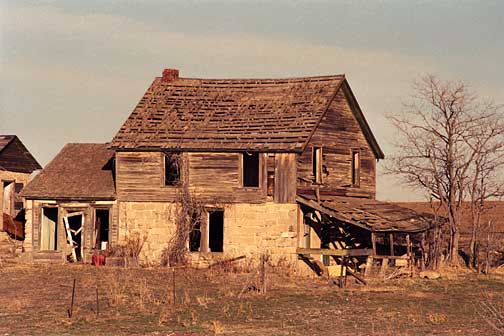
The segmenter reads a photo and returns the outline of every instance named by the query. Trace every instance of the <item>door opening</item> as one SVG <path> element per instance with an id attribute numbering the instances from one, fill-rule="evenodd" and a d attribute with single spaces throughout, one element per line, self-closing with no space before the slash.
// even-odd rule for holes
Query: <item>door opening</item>
<path id="1" fill-rule="evenodd" d="M 58 212 L 58 208 L 54 208 L 44 207 L 42 210 L 41 231 L 40 234 L 40 250 L 44 250 L 48 251 L 53 250 L 53 251 L 57 250 L 57 234 Z"/>
<path id="2" fill-rule="evenodd" d="M 69 245 L 71 249 L 71 253 L 70 257 L 71 261 L 82 261 L 82 241 L 83 243 L 82 235 L 82 230 L 83 226 L 84 216 L 82 212 L 74 212 L 70 213 L 64 217 L 64 221 L 67 234 L 67 240 Z"/>
<path id="3" fill-rule="evenodd" d="M 110 213 L 109 209 L 95 209 L 95 248 L 101 250 L 106 250 L 109 244 L 109 235 L 110 217 Z"/>

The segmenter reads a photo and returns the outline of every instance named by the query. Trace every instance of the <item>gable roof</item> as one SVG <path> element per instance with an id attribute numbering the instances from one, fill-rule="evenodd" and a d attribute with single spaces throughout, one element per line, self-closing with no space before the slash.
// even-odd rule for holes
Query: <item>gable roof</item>
<path id="1" fill-rule="evenodd" d="M 113 199 L 115 196 L 115 191 L 112 162 L 111 160 L 114 156 L 114 151 L 108 148 L 108 144 L 71 143 L 64 146 L 63 148 L 56 156 L 21 192 L 21 196 L 31 199 L 70 199 L 74 200 L 89 199 Z"/>
<path id="2" fill-rule="evenodd" d="M 29 173 L 42 168 L 40 165 L 16 135 L 0 135 L 0 170 L 3 170 L 16 172 Z"/>
<path id="3" fill-rule="evenodd" d="M 399 206 L 393 203 L 384 202 L 372 199 L 334 196 L 329 198 L 322 199 L 319 204 L 314 197 L 297 195 L 296 201 L 299 203 L 323 212 L 336 219 L 343 222 L 349 223 L 373 232 L 405 232 L 409 233 L 422 232 L 429 229 L 434 219 L 432 215 L 419 211 L 415 211 L 409 208 Z"/>
<path id="4" fill-rule="evenodd" d="M 175 77 L 157 77 L 111 142 L 111 147 L 120 150 L 175 149 L 201 151 L 264 151 L 301 152 L 339 90 L 346 81 L 344 75 L 275 79 L 213 79 L 179 78 L 177 70 L 167 69 L 163 72 L 175 71 Z M 373 136 L 369 140 L 378 159 L 384 156 Z M 361 127 L 367 127 L 366 135 L 372 134 L 362 115 L 359 121 Z M 362 114 L 359 108 L 357 112 Z"/>

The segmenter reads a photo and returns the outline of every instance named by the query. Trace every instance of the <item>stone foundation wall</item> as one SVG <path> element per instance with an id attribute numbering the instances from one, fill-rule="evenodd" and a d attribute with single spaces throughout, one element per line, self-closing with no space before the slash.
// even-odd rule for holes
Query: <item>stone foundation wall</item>
<path id="1" fill-rule="evenodd" d="M 294 253 L 297 245 L 297 204 L 277 204 L 272 202 L 263 204 L 228 204 L 224 206 L 224 253 L 215 253 L 216 256 L 222 257 L 244 255 L 250 256 L 265 253 L 271 254 L 275 258 L 282 256 L 295 257 Z M 142 250 L 141 258 L 143 262 L 155 264 L 159 263 L 162 252 L 166 247 L 175 229 L 175 216 L 176 204 L 165 202 L 119 202 L 119 243 L 125 243 L 128 236 L 135 232 L 146 235 L 146 241 Z"/>

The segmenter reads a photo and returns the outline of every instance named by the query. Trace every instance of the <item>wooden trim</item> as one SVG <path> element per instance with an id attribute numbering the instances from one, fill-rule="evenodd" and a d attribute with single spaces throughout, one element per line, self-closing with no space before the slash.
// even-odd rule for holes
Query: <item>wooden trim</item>
<path id="1" fill-rule="evenodd" d="M 351 186 L 354 187 L 360 187 L 361 174 L 362 157 L 361 152 L 362 152 L 360 148 L 352 148 L 351 150 L 350 148 L 351 168 L 350 174 L 351 176 Z M 354 155 L 357 155 L 358 161 L 358 167 L 355 167 Z"/>
<path id="2" fill-rule="evenodd" d="M 248 186 L 244 186 L 244 155 L 247 155 L 247 152 L 242 152 L 238 154 L 239 162 L 239 174 L 238 172 L 239 177 L 240 187 L 246 190 L 265 190 L 264 195 L 262 196 L 266 196 L 267 190 L 267 181 L 264 181 L 264 176 L 267 176 L 267 168 L 265 164 L 268 161 L 262 157 L 267 153 L 261 152 L 249 152 L 252 153 L 258 153 L 258 186 L 256 187 Z M 263 185 L 266 183 L 266 186 Z"/>

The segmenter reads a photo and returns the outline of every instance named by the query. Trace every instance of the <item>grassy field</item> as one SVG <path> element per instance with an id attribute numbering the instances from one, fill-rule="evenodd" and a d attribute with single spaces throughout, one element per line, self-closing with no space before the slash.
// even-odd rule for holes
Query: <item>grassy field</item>
<path id="1" fill-rule="evenodd" d="M 504 277 L 495 275 L 489 277 L 467 274 L 438 280 L 406 279 L 384 282 L 376 281 L 367 286 L 357 285 L 350 280 L 347 289 L 340 289 L 325 278 L 292 278 L 270 270 L 267 277 L 268 289 L 266 294 L 257 293 L 258 277 L 256 273 L 229 273 L 221 269 L 209 270 L 177 269 L 175 277 L 175 296 L 173 290 L 173 273 L 169 268 L 131 269 L 74 265 L 55 266 L 13 266 L 0 268 L 0 335 L 59 335 L 64 334 L 95 335 L 212 335 L 216 334 L 235 335 L 499 335 L 499 313 L 504 312 Z M 74 278 L 77 282 L 72 318 L 68 318 Z"/>

